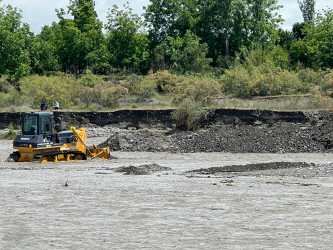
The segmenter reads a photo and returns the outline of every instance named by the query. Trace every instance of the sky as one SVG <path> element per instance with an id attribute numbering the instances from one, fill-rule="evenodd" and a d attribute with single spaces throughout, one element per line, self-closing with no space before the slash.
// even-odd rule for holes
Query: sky
<path id="1" fill-rule="evenodd" d="M 0 6 L 7 5 L 8 4 L 21 10 L 23 16 L 22 21 L 29 24 L 30 28 L 35 34 L 39 34 L 43 26 L 46 25 L 50 26 L 53 21 L 59 22 L 54 9 L 64 8 L 66 11 L 69 4 L 69 0 L 0 0 Z M 106 18 L 109 9 L 116 3 L 121 8 L 127 1 L 135 14 L 143 14 L 143 6 L 149 5 L 150 1 L 148 0 L 95 0 L 95 9 L 98 15 L 98 18 L 105 24 L 107 23 Z M 285 29 L 290 29 L 294 23 L 303 21 L 302 15 L 298 5 L 297 0 L 279 0 L 279 4 L 284 6 L 279 12 L 285 21 L 281 28 Z M 333 0 L 316 0 L 316 10 L 318 11 L 329 8 L 333 9 Z"/>

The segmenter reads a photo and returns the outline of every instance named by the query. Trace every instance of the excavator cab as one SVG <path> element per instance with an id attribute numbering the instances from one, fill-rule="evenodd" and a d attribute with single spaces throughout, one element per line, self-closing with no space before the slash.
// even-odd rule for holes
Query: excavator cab
<path id="1" fill-rule="evenodd" d="M 25 135 L 40 135 L 49 136 L 53 135 L 54 122 L 53 113 L 51 112 L 35 112 L 31 113 L 26 113 L 23 115 L 22 124 L 22 134 Z"/>

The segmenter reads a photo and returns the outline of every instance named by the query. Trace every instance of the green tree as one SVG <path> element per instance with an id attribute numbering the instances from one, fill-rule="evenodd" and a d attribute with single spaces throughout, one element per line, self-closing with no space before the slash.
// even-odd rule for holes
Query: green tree
<path id="1" fill-rule="evenodd" d="M 233 31 L 232 8 L 233 0 L 217 1 L 213 0 L 207 1 L 199 1 L 197 7 L 199 11 L 200 15 L 196 23 L 195 28 L 193 32 L 200 38 L 202 43 L 207 43 L 209 49 L 208 54 L 209 57 L 213 58 L 214 64 L 220 66 L 225 66 L 229 59 L 229 55 L 234 56 L 234 46 L 232 43 L 231 38 Z"/>
<path id="2" fill-rule="evenodd" d="M 260 48 L 263 52 L 278 39 L 278 26 L 283 20 L 277 12 L 281 7 L 276 0 L 258 0 L 260 1 L 252 0 L 234 0 L 232 3 L 232 9 L 233 31 L 231 37 L 235 52 L 239 52 L 244 47 L 249 50 Z"/>
<path id="3" fill-rule="evenodd" d="M 56 48 L 56 54 L 64 72 L 79 73 L 85 69 L 85 62 L 84 58 L 80 55 L 85 49 L 83 45 L 82 35 L 79 29 L 75 25 L 73 21 L 68 19 L 64 19 L 59 22 L 59 24 L 54 24 L 53 27 L 55 34 L 57 34 L 53 42 Z"/>
<path id="4" fill-rule="evenodd" d="M 149 55 L 148 51 L 149 41 L 147 35 L 142 31 L 143 23 L 139 16 L 133 13 L 131 9 L 127 3 L 122 10 L 116 5 L 110 10 L 107 17 L 109 23 L 106 25 L 107 33 L 107 46 L 111 59 L 111 64 L 113 67 L 130 69 L 136 71 L 141 67 L 144 67 L 147 63 Z"/>
<path id="5" fill-rule="evenodd" d="M 315 5 L 316 1 L 314 0 L 302 0 L 304 1 L 298 0 L 298 2 L 300 9 L 301 10 L 304 22 L 306 23 L 310 22 L 311 24 L 314 20 L 315 16 Z"/>
<path id="6" fill-rule="evenodd" d="M 168 37 L 184 36 L 187 30 L 193 31 L 194 26 L 197 22 L 200 15 L 201 5 L 199 0 L 151 0 L 150 5 L 146 8 L 145 15 L 145 20 L 149 28 L 149 34 L 152 40 L 155 45 L 163 41 Z"/>
<path id="7" fill-rule="evenodd" d="M 57 15 L 59 19 L 58 24 L 53 24 L 50 34 L 52 43 L 56 48 L 56 53 L 63 70 L 67 72 L 77 73 L 81 73 L 89 67 L 88 60 L 91 61 L 92 54 L 98 54 L 100 50 L 105 44 L 105 38 L 102 32 L 102 23 L 98 20 L 97 15 L 94 9 L 94 1 L 88 0 L 70 0 L 70 4 L 68 7 L 68 14 L 72 15 L 74 19 L 66 19 L 66 12 L 62 9 L 57 10 Z"/>
<path id="8" fill-rule="evenodd" d="M 303 23 L 295 22 L 297 23 L 293 24 L 292 31 L 292 33 L 295 39 L 298 40 L 302 39 L 306 36 L 305 31 L 305 25 L 304 21 Z"/>
<path id="9" fill-rule="evenodd" d="M 9 5 L 6 5 L 3 7 L 0 6 L 0 76 L 4 74 L 8 76 L 10 81 L 17 81 L 21 78 L 29 74 L 30 70 L 29 45 L 31 41 L 32 34 L 28 25 L 21 22 L 22 17 L 21 12 Z"/>
<path id="10" fill-rule="evenodd" d="M 292 44 L 290 51 L 290 55 L 293 62 L 295 64 L 299 62 L 307 67 L 311 67 L 315 69 L 327 69 L 333 67 L 333 45 L 332 41 L 333 37 L 333 10 L 329 9 L 321 13 L 318 14 L 313 23 L 309 23 L 305 24 L 303 33 L 304 35 L 303 39 L 295 40 Z"/>
<path id="11" fill-rule="evenodd" d="M 278 25 L 282 20 L 276 11 L 280 8 L 276 0 L 227 0 L 223 1 L 209 0 L 182 0 L 152 0 L 146 11 L 145 16 L 149 29 L 149 35 L 156 46 L 168 37 L 183 37 L 186 33 L 189 30 L 200 38 L 202 43 L 207 43 L 209 48 L 209 52 L 208 56 L 214 59 L 214 65 L 225 64 L 228 60 L 229 55 L 233 56 L 244 47 L 250 49 L 258 46 L 265 47 L 267 43 L 273 43 L 277 38 L 277 29 Z"/>
<path id="12" fill-rule="evenodd" d="M 178 38 L 169 37 L 160 45 L 156 49 L 157 54 L 156 58 L 167 58 L 163 65 L 168 65 L 174 70 L 181 73 L 190 72 L 197 73 L 207 71 L 212 60 L 211 58 L 207 58 L 208 48 L 207 44 L 201 44 L 200 39 L 196 35 L 189 31 L 182 37 L 176 37 Z"/>
<path id="13" fill-rule="evenodd" d="M 316 68 L 320 68 L 324 69 L 333 68 L 333 42 L 332 44 L 333 36 L 333 10 L 331 9 L 326 10 L 315 19 L 315 25 L 307 25 L 306 30 L 306 36 L 305 40 L 306 40 L 309 60 L 312 62 L 312 67 L 316 69 Z"/>
<path id="14" fill-rule="evenodd" d="M 86 58 L 88 66 L 88 67 L 93 73 L 98 74 L 107 74 L 109 70 L 110 66 L 109 62 L 110 60 L 110 55 L 108 50 L 107 49 L 106 44 L 102 44 L 98 49 L 94 50 L 87 55 Z"/>
<path id="15" fill-rule="evenodd" d="M 279 45 L 283 47 L 284 49 L 289 50 L 293 41 L 295 38 L 292 31 L 286 30 L 278 29 L 278 38 L 276 42 L 276 45 Z"/>
<path id="16" fill-rule="evenodd" d="M 68 12 L 73 16 L 75 25 L 81 32 L 87 32 L 93 29 L 94 30 L 99 30 L 102 28 L 102 24 L 97 18 L 97 14 L 94 8 L 95 3 L 94 2 L 96 1 L 90 0 L 70 0 L 70 4 L 68 7 Z"/>
<path id="17" fill-rule="evenodd" d="M 38 35 L 32 39 L 31 45 L 29 50 L 30 50 L 31 65 L 31 69 L 33 73 L 40 74 L 44 75 L 58 70 L 61 68 L 55 56 L 56 55 L 56 51 L 54 46 L 48 41 L 43 39 Z"/>

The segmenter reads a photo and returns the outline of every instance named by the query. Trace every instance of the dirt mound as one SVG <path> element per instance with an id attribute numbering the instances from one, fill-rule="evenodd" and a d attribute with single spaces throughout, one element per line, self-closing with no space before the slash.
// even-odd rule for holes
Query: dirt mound
<path id="1" fill-rule="evenodd" d="M 164 132 L 145 129 L 134 130 L 120 130 L 114 133 L 103 143 L 99 146 L 109 146 L 112 151 L 137 151 L 160 152 L 177 152 L 181 153 L 208 152 L 252 153 L 290 153 L 333 152 L 333 127 L 331 122 L 324 122 L 315 125 L 307 124 L 298 124 L 286 122 L 280 122 L 272 125 L 263 124 L 257 125 L 215 125 L 195 132 L 181 131 Z"/>
<path id="2" fill-rule="evenodd" d="M 171 168 L 165 167 L 160 166 L 156 164 L 144 164 L 146 165 L 136 166 L 138 167 L 133 166 L 123 167 L 118 168 L 114 171 L 117 172 L 123 173 L 126 175 L 148 175 L 157 172 L 163 171 L 167 171 L 171 170 Z"/>

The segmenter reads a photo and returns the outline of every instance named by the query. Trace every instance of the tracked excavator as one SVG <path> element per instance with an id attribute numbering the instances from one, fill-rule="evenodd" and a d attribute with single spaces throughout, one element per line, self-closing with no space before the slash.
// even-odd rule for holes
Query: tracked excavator
<path id="1" fill-rule="evenodd" d="M 110 159 L 110 150 L 108 147 L 104 148 L 98 148 L 94 145 L 89 148 L 86 144 L 87 135 L 86 137 L 85 127 L 78 130 L 74 127 L 71 127 L 70 131 L 62 131 L 61 119 L 59 117 L 54 120 L 54 116 L 53 112 L 29 112 L 23 113 L 22 122 L 22 133 L 16 136 L 13 142 L 13 148 L 17 150 L 10 154 L 9 160 L 21 162 L 30 162 L 34 161 L 43 163 L 48 162 L 53 162 L 79 160 L 85 160 L 88 158 L 94 158 L 96 157 Z"/>

